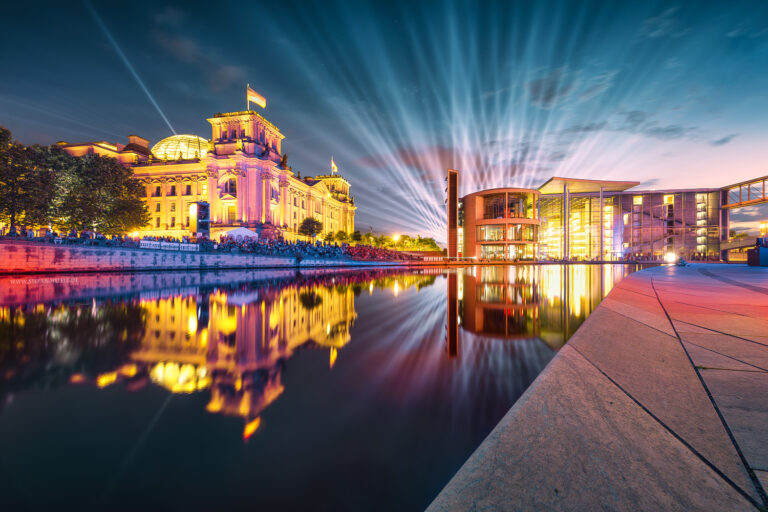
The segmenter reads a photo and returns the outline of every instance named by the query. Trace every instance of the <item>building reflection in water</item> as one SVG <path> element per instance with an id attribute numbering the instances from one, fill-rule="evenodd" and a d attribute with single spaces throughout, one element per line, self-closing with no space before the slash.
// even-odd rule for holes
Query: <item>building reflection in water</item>
<path id="1" fill-rule="evenodd" d="M 565 265 L 479 266 L 456 270 L 447 276 L 447 320 L 446 351 L 451 358 L 459 353 L 462 331 L 485 337 L 513 340 L 541 339 L 552 351 L 561 348 L 616 283 L 630 273 L 638 269 L 637 265 Z"/>
<path id="2" fill-rule="evenodd" d="M 446 350 L 448 359 L 461 360 L 470 357 L 472 366 L 494 372 L 494 365 L 515 364 L 520 378 L 520 393 L 618 281 L 636 268 L 622 265 L 480 266 L 454 270 L 435 269 L 403 274 L 398 271 L 371 271 L 289 279 L 239 285 L 183 287 L 130 294 L 112 299 L 75 299 L 65 302 L 0 307 L 0 369 L 5 395 L 11 390 L 37 385 L 90 384 L 103 388 L 122 381 L 128 390 L 139 390 L 151 383 L 174 393 L 208 393 L 207 412 L 242 418 L 244 438 L 249 438 L 259 427 L 261 414 L 284 393 L 283 372 L 288 360 L 299 350 L 325 350 L 331 370 L 352 338 L 350 333 L 356 319 L 355 298 L 362 293 L 386 288 L 395 298 L 408 288 L 430 286 L 441 273 L 447 277 Z M 430 336 L 433 312 L 441 316 L 439 301 L 416 302 L 422 310 L 381 311 L 380 324 L 417 322 L 420 335 L 414 341 L 393 325 L 391 332 L 377 334 L 401 346 L 398 358 Z M 399 366 L 393 360 L 386 366 L 375 366 L 362 379 L 387 381 L 386 369 Z M 400 376 L 398 382 L 416 380 L 436 362 L 426 363 L 418 374 Z M 485 375 L 474 374 L 475 385 L 461 384 L 459 393 L 470 393 Z M 461 342 L 473 343 L 474 353 L 462 354 Z"/>
<path id="3" fill-rule="evenodd" d="M 310 346 L 328 350 L 330 367 L 335 363 L 339 350 L 350 341 L 350 330 L 356 318 L 353 287 L 347 284 L 331 285 L 302 285 L 238 291 L 218 291 L 203 295 L 142 298 L 142 305 L 147 312 L 146 331 L 139 348 L 130 354 L 130 358 L 141 370 L 147 372 L 150 380 L 175 393 L 189 393 L 210 388 L 209 412 L 242 417 L 246 422 L 244 437 L 249 437 L 258 427 L 260 414 L 284 392 L 281 376 L 284 364 L 299 347 Z"/>
<path id="4" fill-rule="evenodd" d="M 175 289 L 143 293 L 129 300 L 97 302 L 76 301 L 68 304 L 42 304 L 0 308 L 0 341 L 5 338 L 0 351 L 0 363 L 4 363 L 6 381 L 11 380 L 25 361 L 40 359 L 39 367 L 50 366 L 51 359 L 76 359 L 86 352 L 92 359 L 95 348 L 112 347 L 109 357 L 100 356 L 101 364 L 77 364 L 67 380 L 73 384 L 90 383 L 103 388 L 122 381 L 129 390 L 139 390 L 150 382 L 163 387 L 172 393 L 194 393 L 208 390 L 210 397 L 206 409 L 212 413 L 241 417 L 244 421 L 243 435 L 246 440 L 258 429 L 261 413 L 283 393 L 282 373 L 287 362 L 298 349 L 328 350 L 328 367 L 333 368 L 343 347 L 350 341 L 350 331 L 356 319 L 355 297 L 364 291 L 372 294 L 374 289 L 389 289 L 395 296 L 412 286 L 421 287 L 434 283 L 437 275 L 396 274 L 391 271 L 369 271 L 350 275 L 343 274 L 267 284 Z M 42 347 L 54 347 L 52 353 L 29 354 Z M 85 340 L 94 340 L 96 347 L 82 346 Z M 38 376 L 38 382 L 50 376 Z"/>

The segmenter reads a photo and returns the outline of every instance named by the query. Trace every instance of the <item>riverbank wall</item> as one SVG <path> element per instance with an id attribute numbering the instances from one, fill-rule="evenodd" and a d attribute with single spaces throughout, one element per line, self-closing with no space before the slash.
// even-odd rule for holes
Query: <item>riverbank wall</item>
<path id="1" fill-rule="evenodd" d="M 174 271 L 178 270 L 197 271 L 232 269 L 285 268 L 352 267 L 402 267 L 408 264 L 403 261 L 364 261 L 348 259 L 305 259 L 297 263 L 294 257 L 272 257 L 243 253 L 217 252 L 207 253 L 155 250 L 149 249 L 81 246 L 77 245 L 57 245 L 33 242 L 0 241 L 0 274 L 100 272 L 153 271 Z"/>
<path id="2" fill-rule="evenodd" d="M 429 511 L 499 510 L 756 511 L 768 509 L 768 297 L 768 269 L 738 265 L 696 264 L 684 267 L 666 266 L 637 271 L 620 282 L 605 298 L 430 505 Z"/>

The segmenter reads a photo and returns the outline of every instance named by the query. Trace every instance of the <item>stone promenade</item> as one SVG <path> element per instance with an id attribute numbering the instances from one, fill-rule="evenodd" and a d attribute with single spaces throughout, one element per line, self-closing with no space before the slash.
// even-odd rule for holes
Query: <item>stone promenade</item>
<path id="1" fill-rule="evenodd" d="M 431 504 L 429 510 L 507 510 L 744 511 L 767 510 L 768 470 L 768 269 L 744 266 L 695 264 L 685 267 L 657 267 L 632 274 L 615 287 Z"/>

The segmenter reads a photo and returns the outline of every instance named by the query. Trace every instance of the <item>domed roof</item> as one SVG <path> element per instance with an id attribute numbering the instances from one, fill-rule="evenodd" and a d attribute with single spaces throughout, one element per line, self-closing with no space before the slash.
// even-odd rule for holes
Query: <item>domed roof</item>
<path id="1" fill-rule="evenodd" d="M 152 152 L 156 158 L 165 160 L 190 159 L 201 158 L 207 153 L 208 145 L 208 141 L 201 137 L 194 135 L 183 134 L 179 135 L 174 135 L 161 140 L 152 147 Z"/>

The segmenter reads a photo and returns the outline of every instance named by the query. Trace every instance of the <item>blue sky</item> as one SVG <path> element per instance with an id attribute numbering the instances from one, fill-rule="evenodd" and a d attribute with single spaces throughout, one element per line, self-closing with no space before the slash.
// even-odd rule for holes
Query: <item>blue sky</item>
<path id="1" fill-rule="evenodd" d="M 539 1 L 382 2 L 164 2 L 18 3 L 5 7 L 0 24 L 0 42 L 6 50 L 0 57 L 0 121 L 22 142 L 109 140 L 122 143 L 133 132 L 154 142 L 175 132 L 211 136 L 205 118 L 217 112 L 243 109 L 246 82 L 268 98 L 265 116 L 282 129 L 290 164 L 304 175 L 328 172 L 331 154 L 350 183 L 358 205 L 357 227 L 387 232 L 426 233 L 444 239 L 443 175 L 448 165 L 462 170 L 463 193 L 492 186 L 537 186 L 551 175 L 640 180 L 644 188 L 717 187 L 768 173 L 768 2 Z"/>

